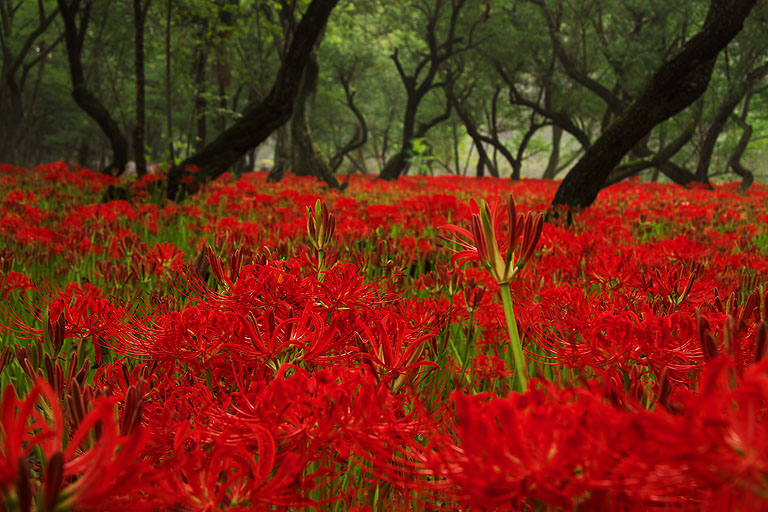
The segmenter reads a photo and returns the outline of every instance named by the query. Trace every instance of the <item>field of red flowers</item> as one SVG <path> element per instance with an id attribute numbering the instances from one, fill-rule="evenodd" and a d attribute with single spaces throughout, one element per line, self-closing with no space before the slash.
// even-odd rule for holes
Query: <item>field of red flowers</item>
<path id="1" fill-rule="evenodd" d="M 704 190 L 629 181 L 604 190 L 596 204 L 566 224 L 564 215 L 545 222 L 538 233 L 536 214 L 547 209 L 558 183 L 548 181 L 407 177 L 392 184 L 354 175 L 345 194 L 324 191 L 314 180 L 291 178 L 269 185 L 264 173 L 222 178 L 182 204 L 167 203 L 154 175 L 128 186 L 128 201 L 100 201 L 113 179 L 58 163 L 31 169 L 0 165 L 0 383 L 0 510 L 33 510 L 318 510 L 327 511 L 442 510 L 768 510 L 768 292 L 768 188 L 757 185 L 741 196 L 735 184 Z M 523 365 L 514 352 L 516 338 L 522 348 Z"/>

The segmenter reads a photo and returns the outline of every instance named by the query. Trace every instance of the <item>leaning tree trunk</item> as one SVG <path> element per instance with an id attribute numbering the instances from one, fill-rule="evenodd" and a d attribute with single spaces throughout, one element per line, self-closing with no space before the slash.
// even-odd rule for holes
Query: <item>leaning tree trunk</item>
<path id="1" fill-rule="evenodd" d="M 745 193 L 754 181 L 754 174 L 748 169 L 741 164 L 741 159 L 751 139 L 753 129 L 751 125 L 746 122 L 746 119 L 749 108 L 750 96 L 746 97 L 743 111 L 740 117 L 732 116 L 742 129 L 742 134 L 728 161 L 729 167 L 738 175 L 743 178 L 739 188 L 740 192 Z"/>
<path id="2" fill-rule="evenodd" d="M 292 152 L 293 159 L 292 170 L 296 175 L 307 175 L 315 177 L 327 183 L 330 188 L 340 189 L 341 185 L 331 169 L 327 160 L 317 146 L 312 136 L 308 119 L 310 114 L 310 108 L 316 91 L 319 74 L 319 68 L 316 55 L 314 51 L 309 59 L 305 68 L 301 86 L 298 93 L 291 126 L 291 133 L 293 145 Z"/>
<path id="3" fill-rule="evenodd" d="M 184 177 L 189 176 L 196 183 L 212 180 L 224 173 L 232 166 L 249 150 L 258 145 L 291 117 L 296 96 L 298 95 L 302 74 L 327 21 L 338 0 L 312 0 L 298 25 L 287 54 L 281 66 L 276 80 L 269 94 L 260 103 L 248 105 L 240 119 L 202 149 L 171 169 L 168 176 L 167 194 L 172 200 L 177 197 Z M 198 170 L 194 176 L 187 173 L 187 169 L 194 167 Z M 190 192 L 196 188 L 192 186 L 186 190 Z"/>
<path id="4" fill-rule="evenodd" d="M 632 148 L 658 124 L 678 113 L 695 101 L 707 88 L 717 55 L 741 29 L 746 18 L 757 0 L 712 0 L 704 25 L 700 32 L 687 41 L 680 52 L 657 70 L 638 96 L 611 124 L 587 151 L 562 182 L 551 204 L 555 207 L 564 205 L 573 208 L 582 208 L 592 204 L 612 171 Z"/>
<path id="5" fill-rule="evenodd" d="M 107 174 L 119 174 L 124 171 L 128 160 L 128 141 L 117 123 L 106 108 L 92 92 L 87 88 L 82 65 L 82 46 L 89 22 L 91 3 L 86 3 L 84 7 L 80 10 L 80 0 L 76 0 L 70 3 L 65 0 L 57 0 L 64 24 L 66 45 L 72 85 L 73 89 L 72 95 L 77 105 L 96 122 L 111 144 L 114 160 L 101 171 Z M 81 15 L 79 28 L 77 27 L 76 16 Z"/>
<path id="6" fill-rule="evenodd" d="M 453 91 L 449 88 L 446 88 L 446 94 L 453 107 L 463 124 L 468 135 L 469 135 L 478 151 L 478 161 L 476 171 L 476 177 L 483 177 L 486 165 L 492 177 L 499 178 L 498 168 L 495 161 L 490 158 L 485 148 L 482 134 L 480 132 L 470 113 L 464 106 L 461 99 L 457 98 Z"/>

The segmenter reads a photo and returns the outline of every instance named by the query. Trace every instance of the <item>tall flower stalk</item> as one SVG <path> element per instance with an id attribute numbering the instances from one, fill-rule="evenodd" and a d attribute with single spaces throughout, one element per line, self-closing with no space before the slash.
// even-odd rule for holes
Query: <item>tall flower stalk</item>
<path id="1" fill-rule="evenodd" d="M 499 200 L 491 206 L 481 200 L 479 206 L 472 201 L 471 206 L 476 212 L 472 214 L 470 230 L 451 224 L 440 227 L 452 233 L 453 237 L 441 237 L 445 240 L 457 244 L 461 249 L 455 252 L 452 262 L 462 264 L 469 261 L 479 261 L 487 270 L 500 286 L 500 293 L 505 314 L 518 383 L 518 389 L 523 393 L 527 388 L 527 369 L 514 313 L 510 287 L 510 283 L 531 258 L 541 235 L 544 217 L 540 214 L 518 214 L 511 193 L 506 203 L 506 209 Z M 503 228 L 505 216 L 507 221 L 505 232 Z M 499 239 L 501 243 L 497 240 L 497 232 L 501 235 Z"/>
<path id="2" fill-rule="evenodd" d="M 324 269 L 324 264 L 323 257 L 325 248 L 329 243 L 335 231 L 335 215 L 329 211 L 325 203 L 318 199 L 314 207 L 307 207 L 307 230 L 311 245 L 315 250 L 317 259 L 318 275 L 318 279 L 322 281 Z"/>

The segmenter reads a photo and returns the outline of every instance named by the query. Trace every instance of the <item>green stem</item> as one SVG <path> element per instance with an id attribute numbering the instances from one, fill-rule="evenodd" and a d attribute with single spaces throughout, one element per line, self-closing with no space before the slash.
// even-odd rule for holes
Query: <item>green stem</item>
<path id="1" fill-rule="evenodd" d="M 321 282 L 323 281 L 323 250 L 319 249 L 317 252 L 318 277 L 318 281 Z"/>
<path id="2" fill-rule="evenodd" d="M 465 345 L 461 363 L 462 367 L 461 380 L 463 381 L 465 377 L 467 368 L 468 368 L 470 350 L 473 343 L 474 331 L 473 317 L 474 311 L 470 311 L 469 319 L 469 323 Z"/>
<path id="3" fill-rule="evenodd" d="M 527 389 L 527 371 L 520 338 L 518 332 L 513 308 L 510 288 L 508 283 L 502 283 L 500 286 L 500 293 L 505 314 L 510 341 L 515 364 L 515 374 L 516 372 L 520 392 L 525 392 Z"/>

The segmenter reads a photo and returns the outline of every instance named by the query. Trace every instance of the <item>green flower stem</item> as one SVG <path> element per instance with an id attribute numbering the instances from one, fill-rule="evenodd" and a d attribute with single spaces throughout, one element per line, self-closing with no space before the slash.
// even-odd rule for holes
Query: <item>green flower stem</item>
<path id="1" fill-rule="evenodd" d="M 323 281 L 323 249 L 318 249 L 317 252 L 318 277 L 318 281 L 321 282 Z"/>
<path id="2" fill-rule="evenodd" d="M 527 389 L 527 371 L 520 338 L 518 332 L 513 308 L 509 283 L 502 283 L 500 286 L 500 293 L 505 314 L 509 336 L 515 364 L 515 374 L 516 372 L 520 392 L 525 392 Z"/>

